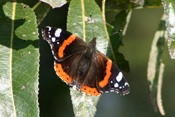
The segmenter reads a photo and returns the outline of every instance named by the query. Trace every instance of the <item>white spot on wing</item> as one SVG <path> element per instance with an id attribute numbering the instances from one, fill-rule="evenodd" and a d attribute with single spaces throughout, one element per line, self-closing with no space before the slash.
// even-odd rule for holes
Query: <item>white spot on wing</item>
<path id="1" fill-rule="evenodd" d="M 55 42 L 56 40 L 56 38 L 54 37 L 52 37 L 52 42 Z"/>
<path id="2" fill-rule="evenodd" d="M 58 37 L 60 37 L 60 33 L 63 31 L 59 28 L 55 31 L 55 36 Z"/>
<path id="3" fill-rule="evenodd" d="M 120 82 L 121 81 L 123 76 L 122 72 L 119 72 L 119 73 L 116 78 L 117 82 Z"/>
<path id="4" fill-rule="evenodd" d="M 51 31 L 51 27 L 48 27 L 49 31 Z"/>
<path id="5" fill-rule="evenodd" d="M 119 86 L 118 83 L 115 83 L 114 86 L 116 88 Z"/>
<path id="6" fill-rule="evenodd" d="M 124 86 L 128 86 L 128 84 L 129 83 L 125 82 Z"/>

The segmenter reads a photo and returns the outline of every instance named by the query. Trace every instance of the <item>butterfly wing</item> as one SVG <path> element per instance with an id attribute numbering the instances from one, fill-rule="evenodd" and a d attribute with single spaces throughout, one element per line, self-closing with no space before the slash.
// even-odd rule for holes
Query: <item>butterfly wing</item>
<path id="1" fill-rule="evenodd" d="M 116 92 L 122 95 L 128 94 L 130 91 L 129 85 L 126 80 L 122 73 L 118 68 L 111 60 L 101 53 L 102 52 L 97 51 L 96 54 L 95 58 L 94 58 L 96 63 L 96 67 L 99 68 L 103 68 L 103 70 L 97 70 L 98 71 L 97 73 L 101 74 L 99 79 L 98 77 L 97 79 L 97 88 L 100 92 L 104 93 L 105 92 Z M 103 71 L 103 74 L 102 72 Z"/>
<path id="2" fill-rule="evenodd" d="M 65 31 L 59 28 L 49 27 L 47 27 L 43 29 L 42 34 L 44 38 L 44 40 L 46 40 L 49 44 L 51 47 L 52 52 L 54 57 L 57 61 L 62 61 L 69 57 L 70 56 L 77 53 L 85 50 L 87 45 L 84 41 L 79 38 L 71 33 L 67 31 Z"/>
<path id="3" fill-rule="evenodd" d="M 97 80 L 98 76 L 96 73 L 96 69 L 95 71 L 96 65 L 93 61 L 86 59 L 83 52 L 74 55 L 64 60 L 64 62 L 55 62 L 55 69 L 57 74 L 62 80 L 70 85 L 76 85 L 77 89 L 81 90 L 81 91 L 86 93 L 90 95 L 95 95 L 93 96 L 99 95 L 102 93 L 98 91 L 96 87 L 96 82 L 97 84 L 96 78 Z"/>
<path id="4" fill-rule="evenodd" d="M 129 85 L 124 77 L 122 73 L 114 63 L 108 58 L 104 55 L 98 51 L 96 51 L 96 53 L 92 59 L 93 60 L 86 60 L 85 55 L 84 57 L 84 52 L 74 55 L 60 63 L 56 62 L 55 64 L 55 68 L 58 66 L 62 66 L 58 69 L 56 69 L 57 75 L 61 77 L 63 81 L 67 82 L 67 83 L 72 85 L 76 85 L 78 89 L 87 94 L 97 96 L 95 95 L 100 95 L 101 93 L 112 92 L 116 92 L 122 95 L 128 94 L 130 90 L 129 87 Z M 61 71 L 60 69 L 61 67 Z"/>
<path id="5" fill-rule="evenodd" d="M 89 54 L 90 56 L 86 56 L 87 54 L 85 54 L 87 50 L 87 44 L 82 40 L 71 33 L 67 31 L 63 31 L 62 29 L 58 28 L 47 27 L 45 28 L 44 28 L 42 33 L 45 40 L 50 44 L 54 58 L 55 58 L 55 63 L 54 67 L 57 75 L 65 82 L 70 85 L 76 85 L 78 89 L 90 95 L 94 95 L 95 96 L 105 92 L 110 92 L 114 91 L 118 93 L 123 95 L 129 93 L 129 86 L 123 75 L 118 68 L 111 60 L 101 53 L 95 49 L 94 54 Z M 93 45 L 97 42 L 93 41 L 89 45 Z"/>

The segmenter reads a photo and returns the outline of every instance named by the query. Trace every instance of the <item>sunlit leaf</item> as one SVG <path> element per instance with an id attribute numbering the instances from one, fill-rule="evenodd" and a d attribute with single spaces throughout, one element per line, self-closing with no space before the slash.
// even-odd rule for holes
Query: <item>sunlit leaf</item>
<path id="1" fill-rule="evenodd" d="M 166 28 L 168 35 L 168 46 L 170 57 L 173 59 L 175 59 L 175 2 L 171 0 L 162 0 L 162 3 L 164 7 L 164 11 L 166 18 Z"/>
<path id="2" fill-rule="evenodd" d="M 163 115 L 165 114 L 164 109 L 163 111 L 162 98 L 162 83 L 163 79 L 164 65 L 162 62 L 162 56 L 163 50 L 165 43 L 165 24 L 164 17 L 163 17 L 159 25 L 159 27 L 156 33 L 155 34 L 152 44 L 149 60 L 148 64 L 147 77 L 149 83 L 150 93 L 151 100 L 155 110 L 156 112 L 159 108 L 159 112 Z"/>
<path id="3" fill-rule="evenodd" d="M 102 15 L 101 11 L 97 4 L 92 0 L 72 0 L 70 4 L 68 16 L 67 29 L 75 34 L 86 42 L 88 42 L 94 38 L 92 37 L 96 37 L 97 39 L 97 49 L 103 53 L 106 54 L 108 46 L 108 41 L 109 37 L 106 36 L 108 36 L 105 28 L 106 28 Z M 83 93 L 78 92 L 79 94 L 78 96 L 76 90 L 71 90 L 72 101 L 74 109 L 75 116 L 79 116 L 79 114 L 83 115 L 84 116 L 90 116 L 94 115 L 96 110 L 93 103 L 93 98 L 97 98 L 98 97 L 86 96 L 88 95 L 83 96 Z M 81 99 L 78 104 L 82 105 L 83 106 L 78 106 L 76 103 L 76 98 Z M 88 103 L 87 101 L 88 98 Z"/>
<path id="4" fill-rule="evenodd" d="M 85 116 L 92 117 L 95 115 L 96 109 L 96 102 L 98 101 L 99 97 L 99 96 L 96 97 L 87 95 L 84 93 L 79 92 L 81 91 L 76 90 L 76 87 L 72 87 L 74 88 L 70 88 L 71 96 L 72 103 L 73 105 L 74 113 L 76 117 L 81 117 Z"/>
<path id="5" fill-rule="evenodd" d="M 4 1 L 0 1 L 0 67 L 0 116 L 3 117 L 14 117 L 12 116 L 19 117 L 32 116 L 36 117 L 39 116 L 38 99 L 38 77 L 39 59 L 38 40 L 38 32 L 36 22 L 36 18 L 34 13 L 31 8 L 24 4 L 3 0 Z"/>
<path id="6" fill-rule="evenodd" d="M 66 4 L 67 1 L 65 0 L 39 0 L 48 4 L 53 8 L 61 7 L 65 4 Z"/>

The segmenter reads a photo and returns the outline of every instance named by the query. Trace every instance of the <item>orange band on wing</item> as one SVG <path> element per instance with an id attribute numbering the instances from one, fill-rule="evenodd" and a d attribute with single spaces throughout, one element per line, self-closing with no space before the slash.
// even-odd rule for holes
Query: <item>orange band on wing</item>
<path id="1" fill-rule="evenodd" d="M 63 81 L 69 84 L 72 84 L 72 78 L 65 72 L 64 71 L 61 64 L 55 62 L 55 66 L 54 67 L 57 74 Z M 96 88 L 92 88 L 87 86 L 82 86 L 80 89 L 81 91 L 86 93 L 90 95 L 97 96 L 97 95 L 101 95 L 100 91 L 99 93 L 98 90 Z"/>
<path id="2" fill-rule="evenodd" d="M 58 55 L 61 59 L 63 57 L 63 53 L 66 47 L 66 46 L 70 45 L 75 39 L 76 37 L 73 33 L 71 36 L 70 35 L 68 39 L 64 40 L 63 44 L 59 47 Z"/>
<path id="3" fill-rule="evenodd" d="M 57 74 L 63 81 L 69 84 L 71 84 L 72 78 L 65 72 L 64 71 L 61 64 L 55 62 L 55 66 L 54 67 Z"/>
<path id="4" fill-rule="evenodd" d="M 81 91 L 86 93 L 90 95 L 97 96 L 97 95 L 101 95 L 100 91 L 99 93 L 98 90 L 96 88 L 92 88 L 87 86 L 82 86 L 80 89 Z"/>
<path id="5" fill-rule="evenodd" d="M 107 85 L 110 77 L 112 73 L 111 74 L 112 62 L 109 58 L 106 64 L 106 68 L 105 72 L 106 74 L 103 80 L 99 82 L 99 86 L 102 88 Z"/>

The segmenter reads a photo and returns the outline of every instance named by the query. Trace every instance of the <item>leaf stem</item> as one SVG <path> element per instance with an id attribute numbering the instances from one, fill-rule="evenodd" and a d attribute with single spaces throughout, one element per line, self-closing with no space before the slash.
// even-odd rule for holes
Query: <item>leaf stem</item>
<path id="1" fill-rule="evenodd" d="M 43 2 L 40 1 L 38 2 L 33 6 L 32 10 L 34 10 Z"/>

